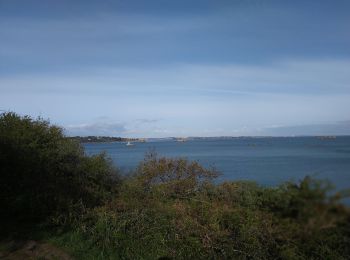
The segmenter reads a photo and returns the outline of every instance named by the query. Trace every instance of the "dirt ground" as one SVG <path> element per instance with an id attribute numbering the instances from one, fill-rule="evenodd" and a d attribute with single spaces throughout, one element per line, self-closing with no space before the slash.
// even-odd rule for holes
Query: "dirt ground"
<path id="1" fill-rule="evenodd" d="M 26 241 L 10 241 L 2 243 L 0 250 L 0 259 L 13 260 L 22 260 L 26 259 L 45 260 L 43 259 L 50 260 L 69 260 L 74 259 L 62 250 L 50 244 L 31 240 Z"/>

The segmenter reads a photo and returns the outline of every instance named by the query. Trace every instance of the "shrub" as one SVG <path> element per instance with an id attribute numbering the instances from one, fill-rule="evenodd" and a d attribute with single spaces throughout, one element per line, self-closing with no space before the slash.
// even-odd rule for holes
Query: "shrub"
<path id="1" fill-rule="evenodd" d="M 62 129 L 40 118 L 35 120 L 27 116 L 20 116 L 14 113 L 2 113 L 0 117 L 0 197 L 2 213 L 2 217 L 9 220 L 20 222 L 35 222 L 40 221 L 56 213 L 64 213 L 73 205 L 79 203 L 87 207 L 97 205 L 106 199 L 108 195 L 112 190 L 117 175 L 110 162 L 103 154 L 91 157 L 86 157 L 80 144 L 65 137 Z"/>
<path id="2" fill-rule="evenodd" d="M 262 187 L 253 182 L 239 181 L 228 181 L 217 185 L 211 182 L 217 173 L 185 159 L 175 159 L 160 157 L 150 153 L 139 166 L 135 175 L 125 179 L 117 196 L 105 206 L 87 212 L 77 226 L 82 239 L 100 248 L 102 254 L 111 259 L 156 259 L 160 257 L 167 257 L 173 259 L 332 259 L 346 259 L 349 255 L 349 210 L 334 200 L 329 200 L 327 196 L 328 184 L 307 177 L 299 183 L 287 183 L 277 187 Z"/>
<path id="3" fill-rule="evenodd" d="M 145 161 L 141 162 L 136 172 L 136 179 L 144 191 L 161 193 L 164 197 L 173 196 L 177 197 L 193 195 L 208 184 L 220 174 L 213 168 L 209 169 L 205 168 L 195 161 L 189 161 L 184 158 L 173 158 L 159 157 L 155 152 L 146 153 Z"/>

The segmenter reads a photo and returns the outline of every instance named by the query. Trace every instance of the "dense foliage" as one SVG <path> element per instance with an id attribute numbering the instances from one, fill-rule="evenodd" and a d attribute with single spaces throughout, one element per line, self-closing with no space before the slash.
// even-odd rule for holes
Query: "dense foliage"
<path id="1" fill-rule="evenodd" d="M 264 188 L 252 182 L 226 182 L 216 185 L 209 180 L 215 176 L 217 172 L 205 169 L 196 163 L 181 159 L 170 159 L 151 156 L 141 163 L 135 175 L 125 180 L 121 187 L 121 192 L 108 204 L 87 211 L 75 224 L 75 232 L 60 238 L 60 244 L 74 241 L 80 246 L 73 251 L 81 258 L 88 258 L 86 248 L 98 248 L 94 257 L 117 259 L 156 259 L 162 257 L 180 259 L 346 259 L 350 256 L 350 214 L 347 208 L 336 202 L 337 196 L 327 197 L 328 184 L 307 177 L 298 184 L 289 183 L 273 188 Z"/>
<path id="2" fill-rule="evenodd" d="M 10 218 L 22 213 L 23 219 L 36 216 L 43 221 L 48 215 L 57 228 L 50 230 L 49 241 L 65 249 L 78 259 L 256 259 L 350 259 L 350 210 L 339 202 L 342 196 L 338 193 L 329 196 L 330 185 L 326 182 L 319 181 L 306 177 L 299 183 L 286 183 L 278 187 L 262 187 L 253 182 L 240 181 L 219 183 L 213 182 L 218 175 L 215 169 L 209 169 L 183 158 L 168 158 L 160 157 L 153 153 L 148 154 L 133 174 L 118 182 L 113 177 L 114 170 L 104 155 L 86 157 L 78 144 L 64 137 L 60 128 L 51 125 L 45 120 L 34 120 L 7 112 L 0 117 L 1 155 L 1 208 Z M 76 204 L 81 205 L 76 212 Z"/>
<path id="3" fill-rule="evenodd" d="M 76 142 L 65 138 L 60 127 L 50 125 L 48 121 L 42 119 L 34 120 L 26 116 L 22 117 L 13 113 L 5 113 L 0 115 L 0 170 L 1 174 L 0 191 L 0 198 L 2 213 L 2 218 L 16 222 L 34 222 L 41 221 L 58 212 L 66 212 L 67 208 L 73 206 L 78 203 L 82 203 L 87 206 L 96 206 L 107 198 L 114 187 L 114 170 L 109 161 L 103 154 L 91 157 L 85 156 L 82 147 Z"/>

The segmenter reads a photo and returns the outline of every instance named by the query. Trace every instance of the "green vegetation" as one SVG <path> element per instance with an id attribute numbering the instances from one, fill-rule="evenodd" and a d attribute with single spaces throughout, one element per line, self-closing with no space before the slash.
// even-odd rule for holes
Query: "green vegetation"
<path id="1" fill-rule="evenodd" d="M 121 178 L 105 155 L 87 157 L 78 143 L 63 136 L 61 129 L 41 119 L 34 120 L 11 113 L 7 113 L 0 116 L 0 147 L 1 187 L 2 231 L 3 239 L 23 234 L 24 223 L 30 226 L 26 237 L 40 238 L 63 249 L 77 259 L 265 259 L 350 259 L 350 210 L 339 202 L 343 194 L 329 195 L 330 184 L 307 177 L 299 183 L 286 183 L 278 187 L 270 188 L 262 187 L 253 182 L 227 182 L 215 184 L 214 180 L 219 174 L 213 169 L 207 169 L 197 163 L 181 158 L 172 159 L 160 157 L 154 153 L 149 153 L 131 176 Z"/>
<path id="2" fill-rule="evenodd" d="M 1 170 L 0 197 L 2 216 L 6 220 L 18 223 L 38 223 L 48 218 L 81 204 L 88 207 L 99 205 L 109 198 L 116 186 L 117 180 L 115 170 L 104 154 L 91 157 L 85 156 L 82 147 L 76 142 L 64 137 L 62 129 L 56 126 L 50 126 L 49 122 L 42 119 L 34 120 L 28 117 L 21 117 L 13 113 L 5 113 L 0 116 L 0 164 Z"/>

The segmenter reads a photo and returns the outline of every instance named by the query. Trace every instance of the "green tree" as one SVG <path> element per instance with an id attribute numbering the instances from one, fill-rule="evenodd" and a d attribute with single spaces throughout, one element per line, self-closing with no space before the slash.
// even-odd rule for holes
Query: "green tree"
<path id="1" fill-rule="evenodd" d="M 40 118 L 35 120 L 27 116 L 22 116 L 9 112 L 0 115 L 0 199 L 3 218 L 17 222 L 34 222 L 41 221 L 54 214 L 67 213 L 68 208 L 78 203 L 87 207 L 97 205 L 103 201 L 113 190 L 114 184 L 118 180 L 116 172 L 111 163 L 104 154 L 91 157 L 85 156 L 83 149 L 78 142 L 69 139 L 64 136 L 62 128 L 52 125 L 47 121 Z"/>

